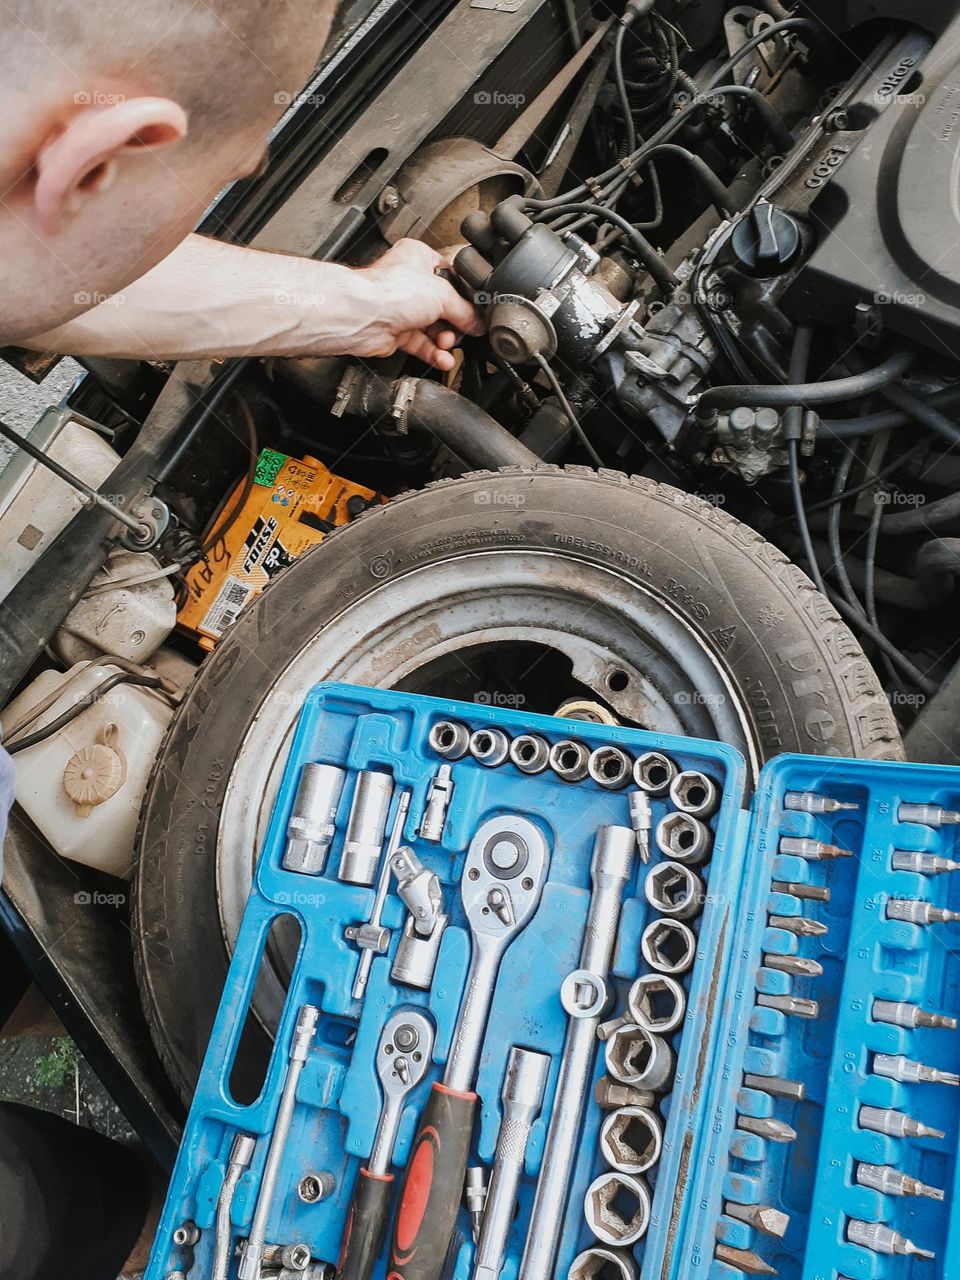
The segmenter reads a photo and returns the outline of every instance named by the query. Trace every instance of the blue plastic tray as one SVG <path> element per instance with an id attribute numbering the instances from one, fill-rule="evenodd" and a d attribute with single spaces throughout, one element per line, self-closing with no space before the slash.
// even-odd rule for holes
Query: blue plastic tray
<path id="1" fill-rule="evenodd" d="M 960 775 L 953 769 L 784 756 L 763 771 L 751 814 L 745 810 L 745 762 L 721 744 L 455 702 L 331 684 L 318 686 L 306 700 L 258 868 L 146 1277 L 211 1274 L 215 1206 L 234 1133 L 270 1135 L 297 1011 L 305 1001 L 322 1007 L 321 1024 L 302 1077 L 268 1240 L 309 1243 L 314 1259 L 336 1263 L 357 1171 L 370 1152 L 381 1106 L 373 1059 L 381 1025 L 396 1007 L 425 1007 L 437 1024 L 433 1067 L 408 1102 L 394 1155 L 394 1172 L 403 1168 L 431 1082 L 442 1076 L 470 958 L 459 893 L 459 867 L 476 826 L 495 813 L 519 812 L 539 823 L 552 849 L 550 873 L 536 916 L 505 953 L 476 1085 L 483 1102 L 473 1152 L 483 1164 L 492 1160 L 499 1122 L 499 1096 L 507 1052 L 514 1043 L 550 1054 L 553 1062 L 542 1112 L 532 1134 L 504 1280 L 515 1280 L 536 1181 L 566 1026 L 558 995 L 563 977 L 576 967 L 589 900 L 589 865 L 597 826 L 629 823 L 627 792 L 521 774 L 510 763 L 491 771 L 467 757 L 452 764 L 455 788 L 441 847 L 415 836 L 428 787 L 440 762 L 426 744 L 430 726 L 440 719 L 582 740 L 592 747 L 614 742 L 634 754 L 657 748 L 714 778 L 723 788 L 711 861 L 702 868 L 709 899 L 696 922 L 699 955 L 687 977 L 688 1011 L 678 1035 L 675 1085 L 660 1101 L 666 1128 L 662 1159 L 647 1177 L 654 1194 L 650 1229 L 635 1250 L 644 1278 L 740 1275 L 713 1257 L 716 1241 L 755 1250 L 787 1280 L 960 1275 L 956 1219 L 950 1212 L 956 1178 L 960 1091 L 941 1085 L 905 1085 L 868 1075 L 873 1051 L 900 1053 L 954 1071 L 960 1064 L 960 1034 L 943 1031 L 909 1031 L 871 1022 L 871 997 L 904 999 L 944 1012 L 960 1008 L 957 925 L 917 927 L 883 919 L 884 895 L 928 897 L 939 905 L 959 905 L 960 882 L 889 871 L 892 847 L 950 851 L 951 834 L 895 822 L 899 797 L 960 807 Z M 387 769 L 413 796 L 403 839 L 443 881 L 450 920 L 430 992 L 391 985 L 388 973 L 406 909 L 390 895 L 382 921 L 394 931 L 390 953 L 375 960 L 363 1008 L 350 998 L 359 953 L 343 937 L 344 926 L 367 919 L 374 890 L 339 882 L 336 875 L 354 777 L 365 768 Z M 265 1085 L 255 1103 L 241 1106 L 229 1093 L 231 1069 L 270 927 L 280 916 L 294 917 L 302 937 Z M 311 760 L 344 766 L 351 772 L 342 797 L 338 832 L 322 878 L 306 877 L 281 869 L 287 822 L 303 764 Z M 583 1193 L 604 1166 L 597 1142 L 602 1114 L 589 1106 L 555 1273 L 561 1278 L 589 1238 L 582 1216 Z M 645 969 L 638 940 L 650 917 L 640 870 L 626 890 L 614 966 L 620 1012 L 629 982 Z M 854 1184 L 855 1159 L 891 1164 L 947 1190 L 945 1203 L 887 1198 Z M 850 1216 L 889 1223 L 938 1256 L 935 1263 L 876 1256 L 844 1240 Z M 907 1142 L 857 1130 L 859 1101 L 906 1111 L 948 1132 L 944 1142 Z M 723 1199 L 780 1206 L 791 1214 L 790 1230 L 779 1242 L 723 1215 Z M 851 848 L 857 856 L 827 865 L 776 854 L 782 834 L 813 834 Z M 825 818 L 781 811 L 784 790 L 815 790 L 861 803 L 860 811 Z M 738 1112 L 788 1120 L 800 1135 L 789 1147 L 733 1134 Z M 239 1240 L 249 1229 L 268 1142 L 262 1140 L 234 1199 L 233 1226 Z M 757 987 L 766 991 L 816 996 L 822 1015 L 813 1023 L 754 1007 Z M 803 1080 L 809 1099 L 798 1105 L 741 1088 L 743 1070 Z M 759 966 L 762 954 L 779 949 L 820 958 L 825 976 L 803 981 Z M 830 906 L 770 894 L 770 881 L 829 876 Z M 766 915 L 801 911 L 830 924 L 825 938 L 804 939 L 766 928 Z M 295 1195 L 301 1177 L 321 1170 L 334 1176 L 334 1193 L 310 1206 Z M 464 1210 L 451 1275 L 467 1280 L 474 1252 Z M 173 1231 L 186 1221 L 201 1229 L 196 1245 L 174 1246 Z M 667 802 L 653 800 L 655 819 L 667 811 Z"/>

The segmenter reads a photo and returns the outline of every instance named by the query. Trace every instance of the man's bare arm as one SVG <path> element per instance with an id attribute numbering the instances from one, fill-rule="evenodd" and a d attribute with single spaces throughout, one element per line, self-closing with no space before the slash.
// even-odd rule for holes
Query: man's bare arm
<path id="1" fill-rule="evenodd" d="M 225 244 L 192 234 L 170 255 L 132 285 L 54 330 L 19 341 L 32 349 L 73 354 L 168 360 L 205 356 L 386 355 L 402 349 L 443 370 L 453 366 L 450 350 L 460 333 L 476 330 L 477 312 L 435 271 L 445 264 L 439 255 L 419 241 L 402 241 L 370 267 L 361 270 Z"/>

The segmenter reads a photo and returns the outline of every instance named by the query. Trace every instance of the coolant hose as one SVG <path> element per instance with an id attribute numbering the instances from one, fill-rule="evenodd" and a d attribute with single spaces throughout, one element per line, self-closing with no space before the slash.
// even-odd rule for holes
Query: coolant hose
<path id="1" fill-rule="evenodd" d="M 831 380 L 807 383 L 762 385 L 736 384 L 708 388 L 699 396 L 698 412 L 740 406 L 785 408 L 798 403 L 805 405 L 826 404 L 859 397 L 887 386 L 906 372 L 913 360 L 913 352 L 899 351 L 876 367 L 858 374 Z"/>
<path id="2" fill-rule="evenodd" d="M 349 409 L 375 420 L 387 416 L 396 416 L 398 404 L 407 422 L 430 434 L 468 468 L 494 469 L 506 466 L 534 466 L 541 460 L 484 410 L 454 391 L 434 381 L 417 378 L 406 378 L 393 382 L 369 373 L 362 380 L 361 386 L 352 394 Z"/>

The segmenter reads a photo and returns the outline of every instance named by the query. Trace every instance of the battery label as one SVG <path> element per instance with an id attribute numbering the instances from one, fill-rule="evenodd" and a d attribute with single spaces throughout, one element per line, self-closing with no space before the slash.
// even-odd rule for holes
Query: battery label
<path id="1" fill-rule="evenodd" d="M 200 624 L 204 630 L 219 638 L 223 632 L 236 618 L 254 591 L 254 587 L 232 576 L 227 576 Z"/>

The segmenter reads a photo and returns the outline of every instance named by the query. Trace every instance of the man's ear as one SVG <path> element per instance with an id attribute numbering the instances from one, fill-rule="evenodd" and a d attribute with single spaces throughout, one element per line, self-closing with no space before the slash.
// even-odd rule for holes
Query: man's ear
<path id="1" fill-rule="evenodd" d="M 81 209 L 85 199 L 106 189 L 113 181 L 120 158 L 124 152 L 147 148 L 154 150 L 179 142 L 187 133 L 187 115 L 180 105 L 168 98 L 130 98 L 112 105 L 86 107 L 73 117 L 59 134 L 44 146 L 37 157 L 34 202 L 39 222 L 45 234 L 55 235 L 69 218 Z"/>

